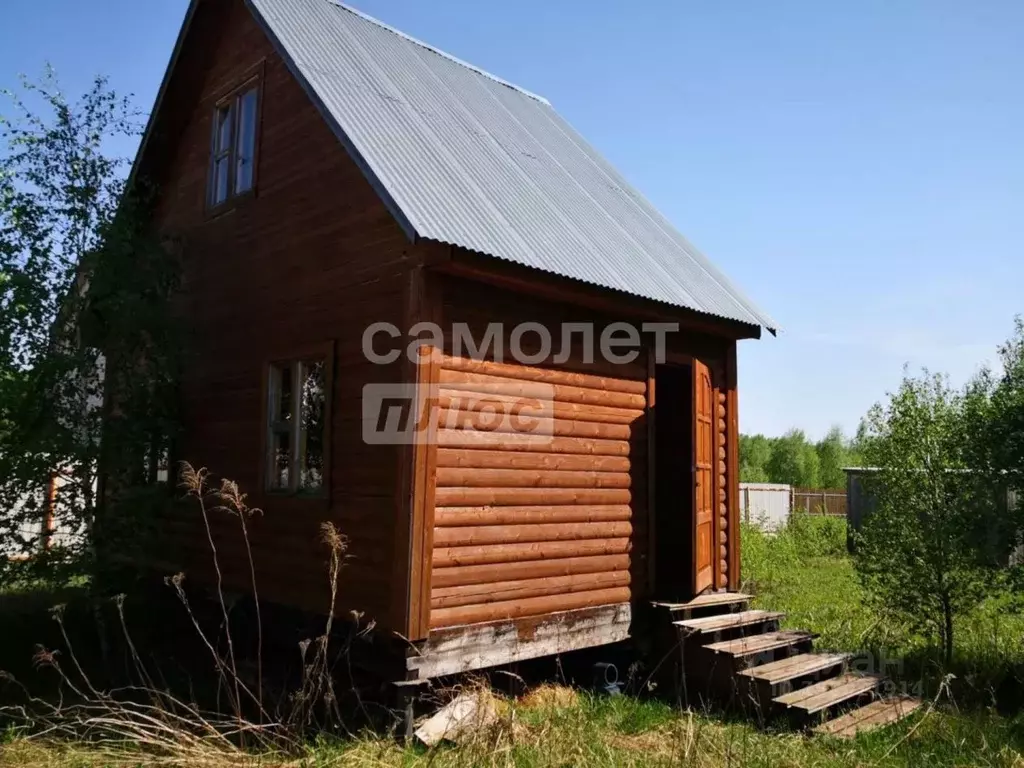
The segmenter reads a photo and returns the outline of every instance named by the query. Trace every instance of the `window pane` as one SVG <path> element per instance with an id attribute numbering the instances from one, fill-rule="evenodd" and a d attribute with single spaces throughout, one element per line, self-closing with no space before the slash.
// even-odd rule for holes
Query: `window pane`
<path id="1" fill-rule="evenodd" d="M 293 408 L 293 380 L 292 365 L 282 365 L 273 367 L 272 415 L 272 419 L 276 422 L 292 422 Z"/>
<path id="2" fill-rule="evenodd" d="M 225 156 L 214 161 L 211 202 L 215 205 L 225 201 L 228 196 L 229 164 L 229 157 Z"/>
<path id="3" fill-rule="evenodd" d="M 255 151 L 257 89 L 254 88 L 241 96 L 239 100 L 239 114 L 238 137 L 236 151 L 235 192 L 240 193 L 252 189 Z"/>
<path id="4" fill-rule="evenodd" d="M 323 361 L 314 361 L 302 364 L 301 415 L 299 482 L 300 488 L 304 490 L 317 490 L 323 487 L 324 477 L 326 382 L 325 365 Z"/>
<path id="5" fill-rule="evenodd" d="M 272 489 L 290 489 L 291 441 L 291 434 L 287 432 L 271 431 L 271 438 L 270 462 L 268 468 L 268 486 Z"/>
<path id="6" fill-rule="evenodd" d="M 229 149 L 232 143 L 232 137 L 233 109 L 231 105 L 217 109 L 217 128 L 215 154 L 219 154 Z"/>

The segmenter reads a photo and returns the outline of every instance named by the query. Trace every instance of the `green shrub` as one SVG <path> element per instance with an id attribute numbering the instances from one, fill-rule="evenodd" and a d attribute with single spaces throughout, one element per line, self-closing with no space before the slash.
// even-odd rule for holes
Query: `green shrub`
<path id="1" fill-rule="evenodd" d="M 814 515 L 794 511 L 790 518 L 785 533 L 793 538 L 797 549 L 801 557 L 839 557 L 847 554 L 847 524 L 845 518 Z"/>
<path id="2" fill-rule="evenodd" d="M 744 582 L 744 588 L 763 592 L 778 587 L 806 561 L 824 557 L 844 557 L 847 553 L 847 527 L 845 519 L 794 513 L 787 525 L 773 532 L 765 532 L 753 524 L 741 523 L 741 571 Z"/>

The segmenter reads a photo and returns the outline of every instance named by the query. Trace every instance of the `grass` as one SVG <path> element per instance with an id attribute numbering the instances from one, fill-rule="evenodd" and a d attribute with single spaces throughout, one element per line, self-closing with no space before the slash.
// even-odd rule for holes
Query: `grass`
<path id="1" fill-rule="evenodd" d="M 993 596 L 960 622 L 956 678 L 941 685 L 943 678 L 933 667 L 933 648 L 910 629 L 868 607 L 851 562 L 845 553 L 845 529 L 833 521 L 798 521 L 789 529 L 771 537 L 745 529 L 743 573 L 756 593 L 756 606 L 787 611 L 786 625 L 819 632 L 817 647 L 854 652 L 862 663 L 881 664 L 909 690 L 918 690 L 936 705 L 891 728 L 860 736 L 849 742 L 794 733 L 764 731 L 742 719 L 679 710 L 655 699 L 629 696 L 610 697 L 548 685 L 515 699 L 489 693 L 499 713 L 497 721 L 456 745 L 446 744 L 433 749 L 400 745 L 388 736 L 369 732 L 341 740 L 320 740 L 293 754 L 257 753 L 229 764 L 280 766 L 537 766 L 692 766 L 696 768 L 776 766 L 811 768 L 818 766 L 971 766 L 1024 768 L 1024 715 L 997 712 L 1001 686 L 1021 689 L 1016 671 L 1024 661 L 1024 618 L 1013 595 Z M 81 743 L 39 741 L 11 732 L 0 738 L 0 766 L 60 766 L 88 768 L 156 764 L 157 759 L 127 744 L 119 751 L 101 753 Z"/>
<path id="2" fill-rule="evenodd" d="M 787 612 L 783 626 L 817 632 L 816 648 L 852 653 L 858 670 L 883 672 L 893 678 L 909 693 L 933 698 L 945 680 L 947 693 L 956 703 L 973 707 L 994 705 L 1007 710 L 1018 710 L 1024 703 L 1024 613 L 1018 596 L 1010 589 L 995 592 L 970 614 L 958 617 L 955 625 L 956 651 L 952 669 L 943 669 L 939 647 L 881 609 L 871 606 L 846 551 L 846 529 L 843 520 L 798 517 L 791 528 L 771 537 L 749 526 L 743 530 L 743 572 L 755 597 L 754 607 Z"/>

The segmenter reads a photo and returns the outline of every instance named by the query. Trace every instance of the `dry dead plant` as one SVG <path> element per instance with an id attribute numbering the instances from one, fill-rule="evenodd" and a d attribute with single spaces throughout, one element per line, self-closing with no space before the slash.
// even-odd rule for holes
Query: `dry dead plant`
<path id="1" fill-rule="evenodd" d="M 330 640 L 335 629 L 335 607 L 347 546 L 346 538 L 331 522 L 322 523 L 320 542 L 329 549 L 328 570 L 330 602 L 322 635 L 300 643 L 302 678 L 300 688 L 270 715 L 263 698 L 263 632 L 248 521 L 261 510 L 250 507 L 236 483 L 225 479 L 211 489 L 208 471 L 182 463 L 179 478 L 187 498 L 195 499 L 210 552 L 215 578 L 215 599 L 222 623 L 216 637 L 204 629 L 184 588 L 185 574 L 179 573 L 164 580 L 180 601 L 203 648 L 213 661 L 218 689 L 227 693 L 227 713 L 209 710 L 182 699 L 156 683 L 134 643 L 124 614 L 124 594 L 114 598 L 121 631 L 136 683 L 108 690 L 96 687 L 78 658 L 64 623 L 63 605 L 52 610 L 65 646 L 62 651 L 37 647 L 33 666 L 54 671 L 58 677 L 56 701 L 39 698 L 11 676 L 0 671 L 0 678 L 22 692 L 23 704 L 0 707 L 0 716 L 16 722 L 26 741 L 48 744 L 87 744 L 91 755 L 106 765 L 134 765 L 144 758 L 148 764 L 181 765 L 251 765 L 258 755 L 260 762 L 281 765 L 297 760 L 303 752 L 303 732 L 317 721 L 317 710 L 341 724 L 342 716 L 335 690 Z M 255 691 L 240 677 L 219 555 L 211 521 L 212 514 L 229 514 L 238 520 L 247 558 L 256 613 L 257 677 Z M 356 613 L 353 639 L 373 630 L 372 622 L 360 628 L 361 616 Z"/>

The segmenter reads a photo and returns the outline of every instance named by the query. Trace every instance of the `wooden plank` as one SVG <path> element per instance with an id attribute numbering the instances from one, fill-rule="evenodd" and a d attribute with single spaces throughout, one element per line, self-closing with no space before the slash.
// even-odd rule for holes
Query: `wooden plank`
<path id="1" fill-rule="evenodd" d="M 629 522 L 632 517 L 632 510 L 627 504 L 613 505 L 512 506 L 438 507 L 435 512 L 435 524 L 436 528 L 490 525 L 522 525 L 572 523 Z"/>
<path id="2" fill-rule="evenodd" d="M 843 664 L 850 658 L 850 654 L 832 654 L 810 653 L 801 654 L 784 659 L 742 670 L 738 674 L 773 685 L 785 681 L 819 672 Z"/>
<path id="3" fill-rule="evenodd" d="M 434 522 L 437 481 L 437 444 L 433 433 L 426 438 L 426 442 L 418 444 L 418 450 L 424 454 L 423 481 L 422 500 L 418 512 L 422 519 L 422 543 L 417 554 L 422 561 L 417 599 L 419 610 L 418 631 L 414 637 L 418 639 L 426 636 L 431 622 L 431 604 L 430 599 L 432 580 L 432 554 L 435 548 L 434 542 L 435 526 Z M 427 347 L 426 380 L 423 384 L 429 392 L 438 382 L 440 352 L 432 347 Z M 431 317 L 438 317 L 439 301 L 435 295 L 428 298 L 435 308 L 431 313 Z"/>
<path id="4" fill-rule="evenodd" d="M 627 408 L 554 402 L 550 400 L 550 393 L 541 389 L 539 384 L 537 393 L 530 397 L 500 394 L 487 390 L 474 390 L 439 387 L 439 404 L 446 409 L 454 411 L 472 411 L 493 410 L 499 405 L 503 406 L 506 412 L 530 414 L 534 412 L 540 407 L 548 414 L 558 419 L 599 422 L 613 424 L 627 425 L 643 417 L 643 411 L 633 408 Z"/>
<path id="5" fill-rule="evenodd" d="M 657 453 L 656 448 L 657 427 L 656 420 L 656 370 L 657 362 L 654 344 L 649 340 L 646 346 L 647 386 L 646 427 L 646 443 L 647 503 L 646 513 L 647 531 L 646 551 L 648 588 L 655 593 L 659 590 L 656 582 L 657 564 L 657 524 L 656 501 L 657 495 L 656 462 Z"/>
<path id="6" fill-rule="evenodd" d="M 712 592 L 700 595 L 688 601 L 682 602 L 654 602 L 653 605 L 674 611 L 740 604 L 747 603 L 752 599 L 750 595 L 736 592 Z"/>
<path id="7" fill-rule="evenodd" d="M 780 631 L 704 645 L 704 649 L 738 658 L 750 656 L 808 642 L 815 638 L 813 633 L 802 631 Z"/>
<path id="8" fill-rule="evenodd" d="M 627 457 L 631 454 L 629 440 L 608 439 L 551 435 L 538 436 L 526 434 L 470 431 L 461 430 L 441 430 L 438 435 L 438 446 L 446 448 L 494 449 L 511 452 L 533 452 L 547 454 L 601 455 Z"/>
<path id="9" fill-rule="evenodd" d="M 602 456 L 589 454 L 583 455 L 548 453 L 529 453 L 492 450 L 440 448 L 437 454 L 437 463 L 439 468 L 520 469 L 535 469 L 563 471 L 630 472 L 631 462 L 629 456 Z"/>
<path id="10" fill-rule="evenodd" d="M 529 488 L 495 489 L 437 488 L 435 502 L 439 506 L 524 506 L 547 505 L 608 505 L 629 504 L 632 497 L 630 491 L 625 489 L 599 489 Z"/>
<path id="11" fill-rule="evenodd" d="M 511 378 L 515 378 L 552 384 L 559 384 L 608 391 L 624 392 L 630 394 L 645 394 L 645 382 L 624 378 L 616 378 L 562 370 L 497 362 L 445 355 L 441 363 L 446 369 Z"/>
<path id="12" fill-rule="evenodd" d="M 499 665 L 623 641 L 630 637 L 631 612 L 630 603 L 550 614 L 537 619 L 495 622 L 434 631 L 414 656 L 407 659 L 407 667 L 419 680 L 467 672 Z"/>
<path id="13" fill-rule="evenodd" d="M 630 554 L 616 555 L 569 557 L 541 561 L 533 560 L 519 562 L 456 567 L 436 567 L 433 574 L 433 584 L 438 587 L 490 583 L 525 578 L 537 578 L 601 572 L 614 572 L 630 569 Z"/>
<path id="14" fill-rule="evenodd" d="M 572 541 L 536 542 L 458 547 L 445 547 L 434 549 L 433 562 L 435 568 L 519 562 L 603 555 L 616 555 L 629 553 L 632 541 L 627 537 L 620 538 Z"/>
<path id="15" fill-rule="evenodd" d="M 630 584 L 631 577 L 628 571 L 617 571 L 533 579 L 524 579 L 483 584 L 475 584 L 453 587 L 435 588 L 432 593 L 432 607 L 436 608 L 502 601 L 530 597 L 570 593 L 625 586 Z"/>
<path id="16" fill-rule="evenodd" d="M 761 610 L 749 610 L 695 619 L 686 619 L 672 622 L 676 626 L 688 632 L 710 633 L 739 628 L 778 620 L 784 617 L 786 613 Z"/>
<path id="17" fill-rule="evenodd" d="M 445 627 L 540 615 L 595 606 L 616 604 L 631 600 L 628 586 L 564 594 L 512 600 L 475 605 L 433 610 L 431 614 L 431 627 Z"/>
<path id="18" fill-rule="evenodd" d="M 570 471 L 535 469 L 475 469 L 442 467 L 437 469 L 436 478 L 438 487 L 473 488 L 611 488 L 618 489 L 629 488 L 631 484 L 631 477 L 629 473 L 615 472 L 599 472 L 578 470 Z"/>
<path id="19" fill-rule="evenodd" d="M 441 431 L 469 431 L 508 435 L 522 435 L 538 442 L 546 442 L 552 437 L 575 437 L 608 440 L 629 440 L 633 434 L 632 425 L 574 420 L 531 415 L 521 420 L 482 411 L 453 410 L 442 407 L 437 411 Z"/>
<path id="20" fill-rule="evenodd" d="M 741 545 L 739 490 L 739 440 L 737 344 L 733 341 L 729 343 L 726 359 L 726 379 L 727 399 L 726 403 L 727 425 L 726 444 L 728 481 L 727 492 L 727 500 L 729 511 L 728 538 L 728 568 L 729 574 L 728 585 L 730 589 L 738 589 L 741 583 L 740 562 Z"/>
<path id="21" fill-rule="evenodd" d="M 455 547 L 538 542 L 571 541 L 612 539 L 629 537 L 632 532 L 632 525 L 629 521 L 616 522 L 514 525 L 475 526 L 467 527 L 439 527 L 435 530 L 434 539 L 435 546 Z"/>
<path id="22" fill-rule="evenodd" d="M 847 673 L 836 678 L 823 681 L 799 690 L 775 697 L 772 701 L 787 707 L 800 710 L 806 714 L 810 715 L 870 692 L 876 689 L 883 679 L 877 675 L 861 675 L 853 673 Z"/>
<path id="23" fill-rule="evenodd" d="M 923 704 L 922 700 L 907 696 L 901 696 L 895 698 L 878 700 L 851 711 L 837 718 L 828 721 L 814 728 L 815 733 L 829 735 L 839 738 L 849 739 L 860 733 L 867 732 L 902 720 L 920 708 Z"/>
<path id="24" fill-rule="evenodd" d="M 447 389 L 509 395 L 517 397 L 538 397 L 551 398 L 556 402 L 606 406 L 635 410 L 642 412 L 646 405 L 646 397 L 642 392 L 630 393 L 553 383 L 546 383 L 527 381 L 506 376 L 498 376 L 460 371 L 442 368 L 439 381 Z"/>

